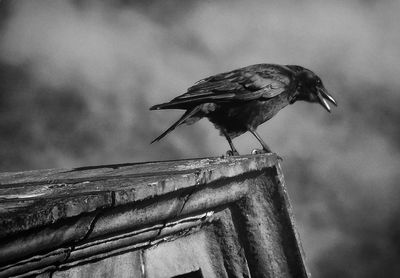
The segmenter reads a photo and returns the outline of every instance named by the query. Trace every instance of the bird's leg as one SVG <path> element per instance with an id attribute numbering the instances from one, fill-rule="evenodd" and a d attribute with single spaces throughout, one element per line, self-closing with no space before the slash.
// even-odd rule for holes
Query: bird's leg
<path id="1" fill-rule="evenodd" d="M 249 130 L 256 138 L 260 143 L 261 144 L 263 148 L 263 152 L 270 153 L 272 152 L 268 145 L 264 142 L 260 136 L 256 131 L 255 129 L 250 128 Z M 252 153 L 255 154 L 260 153 L 260 150 L 253 150 Z"/>
<path id="2" fill-rule="evenodd" d="M 227 131 L 222 131 L 222 132 L 224 135 L 230 146 L 231 150 L 227 151 L 226 154 L 228 156 L 238 156 L 239 154 L 235 147 L 234 146 L 232 141 L 230 137 L 226 132 Z"/>

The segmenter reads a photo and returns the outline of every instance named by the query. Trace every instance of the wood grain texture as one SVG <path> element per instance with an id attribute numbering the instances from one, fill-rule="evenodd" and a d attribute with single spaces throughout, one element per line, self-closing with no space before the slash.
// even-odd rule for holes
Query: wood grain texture
<path id="1" fill-rule="evenodd" d="M 193 160 L 185 160 L 100 166 L 92 167 L 83 167 L 70 170 L 44 170 L 15 173 L 0 173 L 0 240 L 10 234 L 57 222 L 59 220 L 108 207 L 131 203 L 156 196 L 163 195 L 199 184 L 209 183 L 215 180 L 239 175 L 254 170 L 259 170 L 272 165 L 276 162 L 276 155 L 245 156 L 232 158 L 209 158 Z"/>
<path id="2" fill-rule="evenodd" d="M 127 271 L 138 277 L 162 277 L 167 273 L 174 276 L 199 270 L 208 277 L 308 277 L 305 266 L 278 160 L 275 154 L 256 155 L 222 158 L 210 158 L 187 160 L 84 167 L 68 170 L 44 170 L 16 173 L 0 173 L 0 277 L 18 276 L 55 277 L 88 277 L 92 274 L 102 277 L 126 277 Z M 161 265 L 158 258 L 165 258 Z"/>

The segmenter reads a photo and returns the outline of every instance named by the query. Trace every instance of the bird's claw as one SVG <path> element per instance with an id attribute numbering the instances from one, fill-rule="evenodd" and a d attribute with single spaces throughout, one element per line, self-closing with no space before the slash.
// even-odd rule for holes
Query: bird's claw
<path id="1" fill-rule="evenodd" d="M 261 154 L 265 153 L 269 153 L 269 151 L 262 149 L 253 149 L 251 153 L 253 155 Z"/>
<path id="2" fill-rule="evenodd" d="M 271 153 L 273 152 L 263 149 L 253 149 L 251 153 L 253 155 L 261 154 L 266 153 Z M 282 157 L 276 154 L 278 160 L 283 161 Z"/>
<path id="3" fill-rule="evenodd" d="M 228 157 L 233 156 L 239 156 L 239 153 L 236 151 L 228 150 L 226 153 L 227 158 Z"/>

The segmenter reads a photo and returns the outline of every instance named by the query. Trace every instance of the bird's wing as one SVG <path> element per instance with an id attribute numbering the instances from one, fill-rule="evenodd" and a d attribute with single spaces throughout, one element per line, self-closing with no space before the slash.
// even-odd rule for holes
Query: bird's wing
<path id="1" fill-rule="evenodd" d="M 154 106 L 151 109 L 185 108 L 207 102 L 247 101 L 257 99 L 267 99 L 278 95 L 286 90 L 290 83 L 290 76 L 276 65 L 272 65 L 260 64 L 228 72 L 215 75 L 201 80 L 188 89 L 186 93 L 175 98 L 171 102 Z"/>

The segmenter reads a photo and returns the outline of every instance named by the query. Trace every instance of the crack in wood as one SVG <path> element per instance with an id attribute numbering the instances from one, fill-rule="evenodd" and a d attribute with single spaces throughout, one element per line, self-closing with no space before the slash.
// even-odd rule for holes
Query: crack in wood
<path id="1" fill-rule="evenodd" d="M 191 196 L 195 193 L 199 185 L 204 184 L 206 184 L 208 178 L 208 180 L 212 173 L 212 170 L 207 170 L 203 171 L 201 170 L 197 170 L 195 173 L 196 178 L 195 179 L 195 184 L 192 188 L 190 192 L 183 197 L 183 201 L 181 207 L 175 216 L 175 217 L 179 217 L 184 209 Z"/>

